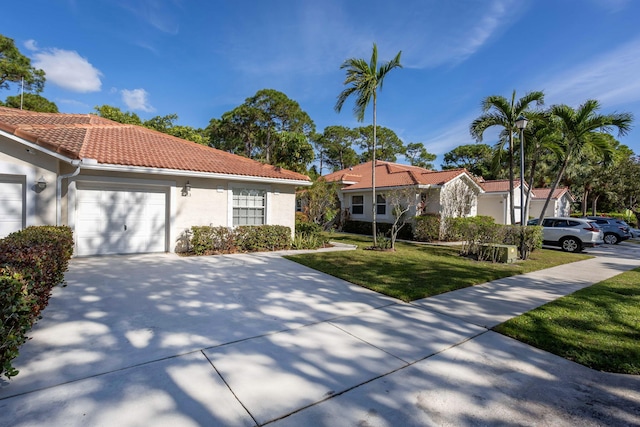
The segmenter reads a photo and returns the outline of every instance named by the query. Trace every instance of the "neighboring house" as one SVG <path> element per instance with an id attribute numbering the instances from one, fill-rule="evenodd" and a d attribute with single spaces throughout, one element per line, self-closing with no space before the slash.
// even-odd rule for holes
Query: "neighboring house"
<path id="1" fill-rule="evenodd" d="M 571 210 L 571 205 L 575 200 L 568 188 L 557 188 L 554 192 L 544 216 L 547 217 L 566 217 L 570 216 Z M 530 217 L 534 218 L 538 218 L 544 206 L 546 200 L 550 192 L 551 188 L 535 188 L 531 191 L 533 195 L 530 206 Z"/>
<path id="2" fill-rule="evenodd" d="M 39 113 L 0 107 L 0 237 L 30 225 L 69 225 L 74 231 L 76 255 L 155 252 L 175 251 L 190 227 L 200 225 L 225 226 L 271 224 L 295 227 L 295 188 L 311 184 L 309 178 L 303 175 L 174 137 L 138 126 L 120 124 L 94 115 Z"/>
<path id="3" fill-rule="evenodd" d="M 435 213 L 445 217 L 476 216 L 478 195 L 482 189 L 465 169 L 434 171 L 418 167 L 376 160 L 376 221 L 384 223 L 394 223 L 393 214 L 385 195 L 396 189 L 415 189 L 416 207 L 409 213 L 414 216 L 424 213 Z M 323 176 L 328 182 L 340 182 L 339 196 L 342 210 L 353 220 L 372 222 L 372 163 L 368 162 Z"/>
<path id="4" fill-rule="evenodd" d="M 486 181 L 479 181 L 485 192 L 479 196 L 478 205 L 478 215 L 493 217 L 497 224 L 511 224 L 510 207 L 511 207 L 509 195 L 509 180 L 490 180 Z M 515 217 L 516 223 L 520 223 L 521 215 L 520 204 L 520 179 L 514 180 L 514 195 Z M 528 188 L 528 184 L 524 183 L 525 201 Z"/>

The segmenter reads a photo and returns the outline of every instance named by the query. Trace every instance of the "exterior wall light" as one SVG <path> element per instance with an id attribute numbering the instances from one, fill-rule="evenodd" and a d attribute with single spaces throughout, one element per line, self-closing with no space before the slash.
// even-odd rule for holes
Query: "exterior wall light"
<path id="1" fill-rule="evenodd" d="M 43 190 L 45 189 L 47 185 L 47 181 L 45 180 L 44 176 L 42 176 L 36 181 L 36 185 L 39 190 Z"/>
<path id="2" fill-rule="evenodd" d="M 187 181 L 182 190 L 182 195 L 186 197 L 191 195 L 191 185 L 189 181 Z"/>

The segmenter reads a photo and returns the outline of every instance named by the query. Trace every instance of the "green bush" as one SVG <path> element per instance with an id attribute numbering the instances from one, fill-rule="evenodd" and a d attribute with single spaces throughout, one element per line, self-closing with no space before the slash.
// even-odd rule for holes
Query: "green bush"
<path id="1" fill-rule="evenodd" d="M 265 225 L 261 226 L 240 226 L 235 229 L 237 246 L 240 251 L 245 252 L 268 251 L 285 250 L 291 248 L 291 230 L 289 227 L 276 225 Z"/>
<path id="2" fill-rule="evenodd" d="M 263 225 L 259 226 L 239 226 L 234 229 L 222 226 L 217 227 L 209 226 L 192 226 L 191 246 L 193 254 L 198 255 L 226 254 L 230 253 L 241 252 L 271 251 L 289 249 L 291 246 L 291 231 L 289 227 L 274 225 Z"/>
<path id="3" fill-rule="evenodd" d="M 415 218 L 415 224 L 413 232 L 413 238 L 418 241 L 429 242 L 439 240 L 440 236 L 441 219 L 439 214 L 427 214 L 426 215 L 422 215 Z"/>
<path id="4" fill-rule="evenodd" d="M 310 222 L 300 222 L 296 221 L 295 228 L 295 233 L 300 234 L 304 236 L 319 236 L 322 231 L 322 227 L 316 223 Z"/>
<path id="5" fill-rule="evenodd" d="M 515 245 L 518 249 L 520 259 L 524 260 L 528 259 L 530 255 L 535 249 L 539 249 L 542 247 L 543 235 L 543 227 L 539 226 L 527 226 L 523 227 L 518 225 L 503 225 L 503 243 L 509 245 Z"/>
<path id="6" fill-rule="evenodd" d="M 536 226 L 503 225 L 495 224 L 493 218 L 484 216 L 456 218 L 447 218 L 446 235 L 448 240 L 463 241 L 461 254 L 467 256 L 471 255 L 483 260 L 495 260 L 495 253 L 485 248 L 498 244 L 513 245 L 517 247 L 520 259 L 524 260 L 528 259 L 531 253 L 542 246 L 542 227 Z"/>
<path id="7" fill-rule="evenodd" d="M 236 234 L 232 228 L 221 226 L 216 227 L 210 226 L 195 226 L 191 228 L 192 232 L 191 242 L 192 250 L 196 255 L 207 255 L 237 252 Z"/>
<path id="8" fill-rule="evenodd" d="M 349 220 L 344 222 L 343 231 L 345 232 L 364 235 L 372 235 L 372 223 L 370 222 Z M 406 224 L 399 232 L 397 238 L 404 240 L 413 240 L 413 228 L 410 224 Z M 393 224 L 376 222 L 377 233 L 382 233 L 386 236 L 389 236 Z"/>
<path id="9" fill-rule="evenodd" d="M 0 333 L 0 373 L 9 378 L 17 374 L 11 363 L 18 354 L 19 346 L 26 341 L 26 334 L 37 320 L 48 303 L 52 288 L 63 282 L 69 259 L 72 255 L 74 245 L 72 232 L 69 227 L 39 226 L 41 227 L 29 227 L 23 230 L 9 235 L 0 241 L 0 315 L 2 322 Z"/>

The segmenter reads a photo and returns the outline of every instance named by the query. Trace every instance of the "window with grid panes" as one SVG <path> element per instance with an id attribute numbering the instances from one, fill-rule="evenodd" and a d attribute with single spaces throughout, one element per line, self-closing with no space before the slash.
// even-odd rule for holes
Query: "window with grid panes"
<path id="1" fill-rule="evenodd" d="M 254 189 L 233 189 L 233 226 L 244 225 L 265 225 L 265 220 L 266 196 L 266 191 Z"/>
<path id="2" fill-rule="evenodd" d="M 381 195 L 377 195 L 376 202 L 376 214 L 379 215 L 386 215 L 386 199 Z"/>
<path id="3" fill-rule="evenodd" d="M 352 214 L 361 215 L 364 213 L 364 203 L 363 196 L 354 196 L 356 195 L 352 196 L 351 211 Z"/>

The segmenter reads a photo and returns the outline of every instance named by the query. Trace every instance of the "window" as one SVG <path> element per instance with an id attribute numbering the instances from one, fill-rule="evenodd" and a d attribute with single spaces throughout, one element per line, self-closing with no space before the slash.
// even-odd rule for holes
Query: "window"
<path id="1" fill-rule="evenodd" d="M 376 208 L 376 214 L 379 215 L 386 215 L 386 199 L 381 195 L 377 195 L 376 202 L 377 203 Z"/>
<path id="2" fill-rule="evenodd" d="M 364 196 L 352 196 L 351 205 L 351 212 L 352 214 L 361 215 L 364 213 L 364 199 L 363 201 Z"/>
<path id="3" fill-rule="evenodd" d="M 233 225 L 265 225 L 266 191 L 254 189 L 233 189 Z"/>

